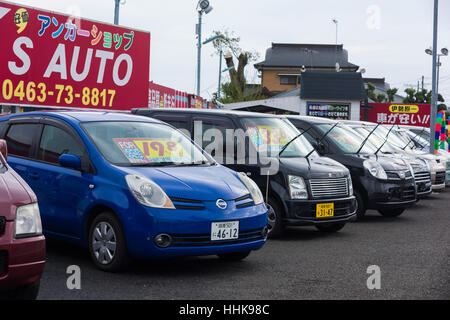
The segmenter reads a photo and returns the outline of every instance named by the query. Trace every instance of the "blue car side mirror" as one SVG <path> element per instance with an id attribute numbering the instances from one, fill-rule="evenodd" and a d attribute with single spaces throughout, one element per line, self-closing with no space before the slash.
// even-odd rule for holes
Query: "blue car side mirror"
<path id="1" fill-rule="evenodd" d="M 58 161 L 61 166 L 68 168 L 77 169 L 81 169 L 81 160 L 78 156 L 71 154 L 64 154 L 59 157 Z"/>

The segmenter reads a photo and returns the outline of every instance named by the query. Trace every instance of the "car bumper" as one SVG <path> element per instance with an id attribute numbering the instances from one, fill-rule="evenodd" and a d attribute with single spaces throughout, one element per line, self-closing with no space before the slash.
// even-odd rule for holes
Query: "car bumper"
<path id="1" fill-rule="evenodd" d="M 431 175 L 432 186 L 432 190 L 436 192 L 442 191 L 445 189 L 446 183 L 445 178 L 447 174 L 446 171 L 433 171 Z"/>
<path id="2" fill-rule="evenodd" d="M 450 170 L 447 170 L 446 173 L 446 178 L 445 180 L 446 186 L 450 186 Z"/>
<path id="3" fill-rule="evenodd" d="M 14 239 L 14 222 L 7 222 L 4 234 L 0 238 L 0 251 L 3 256 L 2 260 L 3 265 L 0 269 L 0 290 L 5 290 L 12 289 L 36 282 L 40 279 L 45 265 L 45 240 L 44 236 L 30 237 L 32 238 Z"/>
<path id="4" fill-rule="evenodd" d="M 285 225 L 298 226 L 311 225 L 334 222 L 347 222 L 356 219 L 356 200 L 354 196 L 338 199 L 314 200 L 287 200 L 286 202 L 288 214 L 283 221 Z M 316 216 L 316 209 L 318 204 L 323 204 L 326 203 L 334 203 L 334 217 L 318 218 Z"/>
<path id="5" fill-rule="evenodd" d="M 385 209 L 397 209 L 410 207 L 415 204 L 417 200 L 416 187 L 414 179 L 410 179 L 406 180 L 401 180 L 375 181 L 371 180 L 367 181 L 365 187 L 368 192 L 368 209 L 380 210 Z"/>
<path id="6" fill-rule="evenodd" d="M 267 209 L 265 205 L 260 205 L 237 209 L 231 201 L 227 209 L 218 211 L 214 204 L 206 204 L 204 210 L 169 210 L 139 207 L 141 222 L 134 224 L 132 228 L 128 228 L 127 237 L 128 250 L 134 258 L 143 259 L 156 259 L 183 256 L 214 255 L 224 253 L 261 249 L 266 241 L 265 230 L 268 224 L 267 215 Z M 239 235 L 237 239 L 215 241 L 211 240 L 212 222 L 226 222 L 228 221 L 239 221 Z M 163 233 L 169 235 L 172 239 L 171 245 L 166 248 L 159 248 L 154 241 L 156 236 Z M 150 229 L 144 226 L 151 226 Z"/>

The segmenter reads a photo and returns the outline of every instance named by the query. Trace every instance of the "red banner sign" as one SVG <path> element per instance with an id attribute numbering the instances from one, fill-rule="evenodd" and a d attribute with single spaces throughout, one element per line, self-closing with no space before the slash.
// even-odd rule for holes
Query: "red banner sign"
<path id="1" fill-rule="evenodd" d="M 116 110 L 128 110 L 135 107 L 146 107 L 148 103 L 148 90 L 150 46 L 150 33 L 82 19 L 0 1 L 0 27 L 2 38 L 2 47 L 0 55 L 0 103 L 4 104 L 48 106 Z"/>
<path id="2" fill-rule="evenodd" d="M 412 125 L 411 126 L 430 127 L 430 110 L 431 108 L 429 104 L 407 104 L 385 103 L 372 103 L 368 105 L 374 108 L 367 110 L 368 116 L 367 121 L 383 124 Z M 364 109 L 361 107 L 361 120 L 364 120 Z"/>
<path id="3" fill-rule="evenodd" d="M 148 103 L 148 108 L 188 108 L 188 94 L 186 93 L 150 82 L 148 90 L 149 90 Z"/>

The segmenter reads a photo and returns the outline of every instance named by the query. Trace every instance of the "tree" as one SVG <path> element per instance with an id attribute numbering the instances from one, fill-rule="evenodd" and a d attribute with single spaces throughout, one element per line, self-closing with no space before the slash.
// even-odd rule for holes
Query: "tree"
<path id="1" fill-rule="evenodd" d="M 427 89 L 423 89 L 416 91 L 416 90 L 412 88 L 408 88 L 403 91 L 405 92 L 407 96 L 403 99 L 403 103 L 421 103 L 430 104 L 432 101 L 432 90 L 428 91 Z M 445 102 L 444 97 L 440 94 L 438 94 L 438 102 Z M 444 104 L 439 104 L 444 106 L 446 105 Z"/>
<path id="2" fill-rule="evenodd" d="M 369 82 L 368 84 L 367 82 L 367 96 L 372 100 L 377 103 L 382 103 L 386 101 L 387 99 L 385 95 L 381 93 L 377 94 L 375 92 L 376 86 L 373 84 Z"/>
<path id="3" fill-rule="evenodd" d="M 387 89 L 387 99 L 389 103 L 392 103 L 394 101 L 396 93 L 398 92 L 398 89 L 397 88 L 393 88 L 391 89 Z"/>
<path id="4" fill-rule="evenodd" d="M 240 37 L 235 36 L 234 33 L 227 31 L 214 31 L 214 35 L 218 37 L 213 41 L 213 45 L 218 54 L 221 50 L 226 53 L 224 56 L 228 69 L 229 67 L 230 82 L 222 84 L 222 88 L 223 94 L 220 100 L 223 103 L 229 103 L 262 99 L 267 98 L 260 91 L 248 90 L 247 85 L 247 81 L 245 75 L 245 68 L 250 62 L 255 61 L 259 58 L 258 53 L 251 51 L 245 51 L 240 46 Z M 234 59 L 238 60 L 238 65 L 236 70 Z"/>

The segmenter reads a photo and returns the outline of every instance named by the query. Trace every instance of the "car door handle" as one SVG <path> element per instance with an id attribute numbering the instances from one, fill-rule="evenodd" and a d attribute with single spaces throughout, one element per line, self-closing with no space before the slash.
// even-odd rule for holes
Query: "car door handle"
<path id="1" fill-rule="evenodd" d="M 37 180 L 39 179 L 39 173 L 35 172 L 31 172 L 33 173 L 29 173 L 28 175 L 30 179 Z"/>

